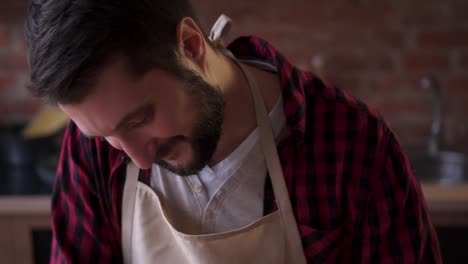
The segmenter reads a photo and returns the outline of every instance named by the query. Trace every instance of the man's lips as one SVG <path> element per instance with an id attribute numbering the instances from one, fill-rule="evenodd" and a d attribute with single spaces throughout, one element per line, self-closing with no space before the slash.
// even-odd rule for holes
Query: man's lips
<path id="1" fill-rule="evenodd" d="M 164 158 L 165 159 L 169 161 L 173 161 L 172 162 L 176 160 L 178 155 L 178 152 L 175 146 L 174 146 Z"/>
<path id="2" fill-rule="evenodd" d="M 171 157 L 175 155 L 175 149 L 179 143 L 185 141 L 185 137 L 183 136 L 175 136 L 177 137 L 170 138 L 168 141 L 161 145 L 159 147 L 156 154 L 156 159 L 162 160 L 163 159 L 168 159 L 168 157 Z"/>

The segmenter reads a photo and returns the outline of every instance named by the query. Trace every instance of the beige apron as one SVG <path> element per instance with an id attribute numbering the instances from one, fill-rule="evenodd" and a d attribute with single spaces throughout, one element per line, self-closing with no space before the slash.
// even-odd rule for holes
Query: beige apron
<path id="1" fill-rule="evenodd" d="M 122 241 L 124 262 L 141 264 L 150 263 L 200 264 L 235 263 L 263 263 L 267 264 L 282 263 L 306 263 L 297 226 L 295 221 L 277 152 L 271 126 L 263 100 L 255 81 L 241 64 L 235 60 L 247 79 L 254 99 L 257 121 L 260 128 L 260 138 L 262 148 L 270 175 L 275 196 L 277 200 L 278 210 L 244 227 L 231 231 L 219 233 L 198 235 L 189 235 L 178 231 L 172 225 L 157 194 L 148 186 L 138 181 L 138 168 L 131 162 L 127 167 L 127 177 L 124 189 L 122 211 Z M 228 30 L 230 19 L 222 15 L 216 23 L 210 36 L 211 41 L 218 41 Z"/>

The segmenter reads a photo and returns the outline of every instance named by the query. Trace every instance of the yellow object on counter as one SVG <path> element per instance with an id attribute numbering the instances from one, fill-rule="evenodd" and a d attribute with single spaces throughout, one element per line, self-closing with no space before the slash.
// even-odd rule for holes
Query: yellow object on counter
<path id="1" fill-rule="evenodd" d="M 31 121 L 24 129 L 22 132 L 23 137 L 28 139 L 46 137 L 52 135 L 56 133 L 67 125 L 69 119 L 59 108 L 55 107 L 44 107 Z"/>

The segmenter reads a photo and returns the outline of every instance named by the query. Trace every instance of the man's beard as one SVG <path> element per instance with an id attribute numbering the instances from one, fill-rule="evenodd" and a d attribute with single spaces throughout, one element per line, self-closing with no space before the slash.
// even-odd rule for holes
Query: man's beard
<path id="1" fill-rule="evenodd" d="M 182 135 L 178 135 L 171 138 L 165 143 L 158 147 L 155 163 L 181 176 L 186 176 L 195 174 L 205 167 L 212 157 L 216 149 L 221 133 L 224 114 L 225 101 L 223 96 L 219 89 L 212 86 L 204 80 L 196 73 L 189 70 L 185 70 L 183 78 L 188 83 L 187 91 L 195 102 L 199 102 L 194 111 L 198 111 L 198 117 L 193 128 L 191 138 Z M 174 147 L 181 142 L 186 142 L 191 148 L 192 154 L 192 159 L 186 164 L 178 166 L 174 166 L 170 164 L 163 159 L 169 155 Z"/>

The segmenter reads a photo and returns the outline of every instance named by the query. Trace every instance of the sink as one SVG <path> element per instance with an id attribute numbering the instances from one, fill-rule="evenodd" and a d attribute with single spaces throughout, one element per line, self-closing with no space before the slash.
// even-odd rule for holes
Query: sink
<path id="1" fill-rule="evenodd" d="M 442 131 L 444 112 L 444 102 L 439 81 L 434 75 L 428 74 L 421 79 L 421 87 L 424 89 L 432 90 L 434 96 L 433 107 L 433 116 L 430 134 L 426 148 L 409 148 L 408 155 L 415 173 L 419 180 L 424 183 L 430 183 L 442 185 L 447 185 L 468 184 L 468 158 L 463 154 L 445 149 L 442 140 Z"/>
<path id="2" fill-rule="evenodd" d="M 468 184 L 468 159 L 464 154 L 456 152 L 446 151 L 441 151 L 434 155 L 430 155 L 424 152 L 414 153 L 409 152 L 409 159 L 416 175 L 421 182 L 426 183 L 430 183 L 444 185 Z"/>

